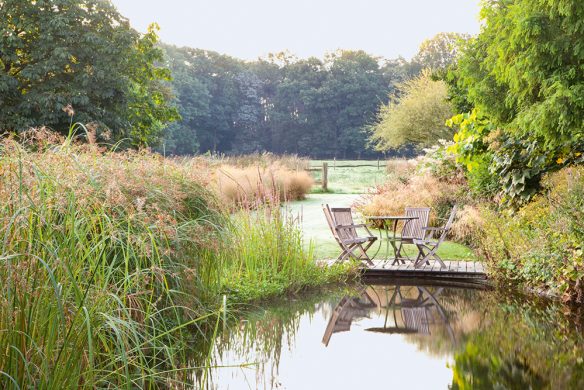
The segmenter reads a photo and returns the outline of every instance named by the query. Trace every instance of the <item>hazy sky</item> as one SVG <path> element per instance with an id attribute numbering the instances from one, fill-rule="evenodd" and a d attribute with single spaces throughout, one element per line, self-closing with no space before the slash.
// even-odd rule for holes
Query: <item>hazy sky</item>
<path id="1" fill-rule="evenodd" d="M 415 54 L 420 43 L 425 39 L 443 31 L 477 33 L 479 28 L 478 17 L 480 0 L 155 0 L 112 0 L 121 13 L 130 19 L 132 25 L 140 31 L 144 31 L 149 23 L 156 22 L 161 26 L 160 36 L 165 43 L 212 50 L 244 59 L 255 59 L 268 53 L 281 51 L 286 49 L 300 57 L 316 56 L 321 58 L 325 52 L 340 49 L 362 49 L 372 54 L 392 58 L 402 55 L 408 59 Z"/>

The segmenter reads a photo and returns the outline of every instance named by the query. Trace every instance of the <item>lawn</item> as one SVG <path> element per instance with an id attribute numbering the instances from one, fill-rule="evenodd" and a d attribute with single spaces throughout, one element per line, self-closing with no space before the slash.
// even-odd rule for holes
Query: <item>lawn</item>
<path id="1" fill-rule="evenodd" d="M 296 216 L 300 216 L 305 239 L 308 246 L 311 241 L 315 246 L 316 257 L 320 259 L 336 258 L 340 252 L 340 248 L 333 238 L 325 219 L 321 206 L 326 203 L 338 207 L 349 207 L 361 196 L 358 194 L 310 194 L 306 200 L 293 202 L 288 203 L 288 211 Z M 452 242 L 444 242 L 437 253 L 444 259 L 455 260 L 475 260 L 474 253 L 468 247 Z M 386 256 L 386 245 L 384 241 L 381 246 L 374 244 L 371 250 L 371 254 L 380 249 L 376 258 L 381 258 Z M 407 254 L 411 256 L 417 252 L 413 246 L 408 246 Z M 379 235 L 379 230 L 371 229 L 373 234 Z M 364 221 L 355 221 L 359 223 Z M 393 253 L 390 247 L 390 253 Z"/>
<path id="2" fill-rule="evenodd" d="M 380 160 L 379 165 L 377 160 L 370 161 L 364 160 L 311 160 L 310 165 L 311 168 L 322 168 L 323 162 L 328 162 L 328 188 L 329 192 L 343 194 L 361 194 L 366 192 L 368 188 L 385 183 L 387 176 L 385 162 Z M 322 175 L 320 171 L 313 171 L 312 174 L 316 180 L 321 180 Z M 314 186 L 314 192 L 321 192 L 320 186 Z"/>

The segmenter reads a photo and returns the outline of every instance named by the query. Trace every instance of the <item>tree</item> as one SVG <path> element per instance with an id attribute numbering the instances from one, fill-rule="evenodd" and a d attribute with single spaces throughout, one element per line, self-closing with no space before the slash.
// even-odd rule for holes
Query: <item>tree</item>
<path id="1" fill-rule="evenodd" d="M 146 144 L 156 141 L 164 125 L 177 117 L 176 110 L 168 104 L 170 90 L 161 83 L 169 78 L 168 70 L 156 67 L 154 63 L 162 59 L 162 53 L 155 45 L 157 41 L 156 26 L 151 26 L 145 35 L 141 35 L 130 27 L 128 20 L 121 16 L 109 1 L 93 0 L 40 0 L 36 1 L 0 0 L 0 128 L 4 131 L 20 131 L 37 126 L 45 125 L 62 132 L 68 131 L 70 117 L 61 109 L 71 104 L 75 111 L 75 120 L 83 123 L 94 122 L 102 129 L 110 129 L 115 139 L 130 138 L 134 144 Z"/>
<path id="2" fill-rule="evenodd" d="M 323 60 L 315 58 L 299 59 L 287 53 L 276 53 L 258 61 L 247 62 L 209 51 L 187 48 L 180 48 L 164 45 L 168 65 L 174 77 L 172 85 L 183 120 L 168 127 L 165 136 L 166 153 L 175 154 L 204 153 L 208 151 L 226 153 L 243 153 L 266 151 L 325 157 L 361 157 L 377 153 L 367 149 L 367 135 L 363 130 L 373 119 L 380 103 L 395 87 L 395 83 L 409 77 L 411 69 L 405 60 L 383 61 L 362 51 L 339 51 L 328 56 Z"/>
<path id="3" fill-rule="evenodd" d="M 497 133 L 477 134 L 466 130 L 458 137 L 461 144 L 469 144 L 468 138 L 482 137 L 488 148 L 493 154 L 492 172 L 500 178 L 502 188 L 512 198 L 516 197 L 527 198 L 535 192 L 542 174 L 547 171 L 557 169 L 567 164 L 584 162 L 582 155 L 584 151 L 584 59 L 584 2 L 569 0 L 548 1 L 542 0 L 493 0 L 484 3 L 481 14 L 483 21 L 481 33 L 470 41 L 459 61 L 457 75 L 453 80 L 458 91 L 466 91 L 468 100 L 480 114 L 488 119 Z M 476 153 L 466 147 L 466 158 L 471 154 L 482 155 L 483 151 L 479 148 Z M 468 123 L 464 129 L 475 128 Z"/>
<path id="4" fill-rule="evenodd" d="M 453 115 L 452 105 L 447 101 L 448 94 L 447 85 L 442 81 L 432 79 L 429 71 L 424 71 L 421 75 L 403 83 L 398 86 L 399 96 L 391 96 L 388 104 L 381 106 L 377 117 L 377 121 L 371 128 L 371 139 L 377 150 L 388 150 L 398 148 L 407 144 L 415 144 L 421 146 L 430 146 L 440 139 L 452 139 L 453 131 L 445 125 L 447 119 Z"/>
<path id="5" fill-rule="evenodd" d="M 436 35 L 432 38 L 424 40 L 420 46 L 418 52 L 411 61 L 418 64 L 423 68 L 428 68 L 434 70 L 444 70 L 455 63 L 458 55 L 461 42 L 468 40 L 471 37 L 467 34 L 463 34 L 451 32 L 444 32 Z"/>

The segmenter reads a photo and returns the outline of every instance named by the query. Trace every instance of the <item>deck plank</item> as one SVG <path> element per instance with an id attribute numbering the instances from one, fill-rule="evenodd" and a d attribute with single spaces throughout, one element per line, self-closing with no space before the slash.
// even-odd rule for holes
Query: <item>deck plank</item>
<path id="1" fill-rule="evenodd" d="M 430 265 L 425 264 L 418 268 L 414 268 L 414 263 L 410 261 L 403 264 L 401 263 L 392 265 L 391 262 L 386 263 L 386 267 L 382 269 L 383 261 L 376 262 L 374 267 L 370 268 L 363 268 L 363 274 L 378 277 L 398 277 L 420 279 L 431 279 L 466 280 L 478 282 L 487 279 L 484 265 L 480 262 L 451 260 L 443 260 L 447 268 L 441 268 L 437 261 L 431 261 Z"/>

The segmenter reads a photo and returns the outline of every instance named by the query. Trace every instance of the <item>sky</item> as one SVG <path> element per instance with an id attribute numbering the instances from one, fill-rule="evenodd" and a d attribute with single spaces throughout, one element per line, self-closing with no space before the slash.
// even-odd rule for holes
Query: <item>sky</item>
<path id="1" fill-rule="evenodd" d="M 421 42 L 440 32 L 457 32 L 475 34 L 479 31 L 479 0 L 112 0 L 120 12 L 129 19 L 133 27 L 143 33 L 151 22 L 157 22 L 161 28 L 159 34 L 162 41 L 176 45 L 210 50 L 247 60 L 253 60 L 271 53 L 287 50 L 301 58 L 312 56 L 322 58 L 325 53 L 341 49 L 361 49 L 373 55 L 391 58 L 402 56 L 409 60 L 416 52 Z"/>

